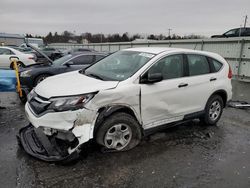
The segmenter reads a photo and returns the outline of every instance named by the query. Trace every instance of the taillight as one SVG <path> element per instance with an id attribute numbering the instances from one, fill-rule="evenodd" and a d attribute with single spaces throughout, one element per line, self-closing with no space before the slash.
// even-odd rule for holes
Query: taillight
<path id="1" fill-rule="evenodd" d="M 233 75 L 232 72 L 231 66 L 228 64 L 229 66 L 228 78 L 231 79 Z"/>
<path id="2" fill-rule="evenodd" d="M 28 57 L 28 59 L 32 59 L 33 61 L 34 57 L 33 56 L 29 56 L 31 57 Z"/>

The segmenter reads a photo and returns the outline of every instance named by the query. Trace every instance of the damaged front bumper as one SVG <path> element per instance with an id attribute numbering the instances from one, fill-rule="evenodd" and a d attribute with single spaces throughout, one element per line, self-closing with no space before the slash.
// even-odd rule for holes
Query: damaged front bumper
<path id="1" fill-rule="evenodd" d="M 65 141 L 59 140 L 52 136 L 50 137 L 44 134 L 44 132 L 39 128 L 35 128 L 30 124 L 22 129 L 21 128 L 17 137 L 19 143 L 28 154 L 44 161 L 51 162 L 68 162 L 73 161 L 79 157 L 79 152 L 81 151 L 77 149 L 73 151 L 70 155 L 67 149 L 71 143 L 66 143 Z"/>

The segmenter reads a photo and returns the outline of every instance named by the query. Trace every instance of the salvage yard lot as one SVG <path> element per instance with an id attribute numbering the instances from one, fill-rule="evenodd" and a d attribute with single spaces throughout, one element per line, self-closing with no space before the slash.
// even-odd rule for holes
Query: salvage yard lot
<path id="1" fill-rule="evenodd" d="M 15 136 L 19 128 L 25 126 L 28 122 L 24 114 L 24 106 L 20 105 L 14 93 L 0 93 L 1 106 L 7 107 L 0 110 L 0 166 L 0 181 L 1 187 L 227 187 L 250 187 L 250 165 L 249 161 L 250 155 L 250 112 L 246 110 L 242 110 L 230 108 L 225 109 L 223 116 L 218 125 L 214 127 L 205 127 L 196 122 L 192 122 L 181 125 L 153 135 L 147 138 L 137 147 L 130 151 L 118 153 L 102 153 L 99 147 L 92 143 L 86 148 L 86 152 L 77 163 L 67 166 L 57 165 L 39 161 L 29 156 L 18 147 Z"/>

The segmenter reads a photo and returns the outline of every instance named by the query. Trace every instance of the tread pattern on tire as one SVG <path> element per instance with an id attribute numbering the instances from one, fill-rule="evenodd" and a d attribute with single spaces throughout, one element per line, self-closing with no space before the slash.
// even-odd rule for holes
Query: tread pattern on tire
<path id="1" fill-rule="evenodd" d="M 102 124 L 98 129 L 96 135 L 96 142 L 101 145 L 105 147 L 104 140 L 105 135 L 107 130 L 113 125 L 119 123 L 125 123 L 129 125 L 132 130 L 132 137 L 130 142 L 126 147 L 119 151 L 126 151 L 131 149 L 138 145 L 140 141 L 142 136 L 140 126 L 133 116 L 123 112 L 117 112 L 110 115 L 110 116 L 106 118 Z"/>
<path id="2" fill-rule="evenodd" d="M 200 118 L 201 122 L 205 124 L 206 125 L 216 125 L 216 124 L 220 119 L 221 116 L 223 112 L 223 100 L 221 96 L 217 95 L 213 95 L 208 99 L 205 109 L 205 113 L 204 117 Z M 214 101 L 217 100 L 220 102 L 221 108 L 221 112 L 219 116 L 215 121 L 211 121 L 211 119 L 209 117 L 209 108 L 213 101 Z"/>

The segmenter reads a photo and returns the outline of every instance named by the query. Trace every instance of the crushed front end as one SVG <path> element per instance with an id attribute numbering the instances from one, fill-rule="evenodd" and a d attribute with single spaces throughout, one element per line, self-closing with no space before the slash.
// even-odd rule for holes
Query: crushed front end
<path id="1" fill-rule="evenodd" d="M 47 136 L 43 131 L 41 128 L 35 128 L 31 124 L 21 129 L 20 128 L 19 134 L 17 137 L 19 142 L 24 150 L 29 154 L 32 156 L 45 161 L 52 162 L 69 162 L 74 160 L 78 158 L 79 156 L 79 150 L 76 150 L 70 154 L 68 152 L 68 148 L 77 146 L 78 142 L 79 141 L 75 138 L 70 138 L 73 140 L 66 140 L 60 139 L 57 134 L 51 136 Z"/>
<path id="2" fill-rule="evenodd" d="M 30 123 L 27 127 L 21 128 L 18 135 L 17 134 L 18 141 L 25 151 L 32 156 L 45 161 L 52 162 L 68 162 L 78 158 L 83 144 L 93 138 L 93 129 L 96 115 L 96 111 L 85 108 L 84 103 L 79 103 L 78 98 L 76 97 L 67 97 L 52 99 L 47 99 L 38 95 L 33 90 L 28 97 L 28 101 L 25 106 L 26 115 Z M 85 95 L 82 95 L 78 97 L 83 102 Z M 77 101 L 76 105 L 73 104 Z M 70 105 L 66 104 L 70 102 Z"/>

